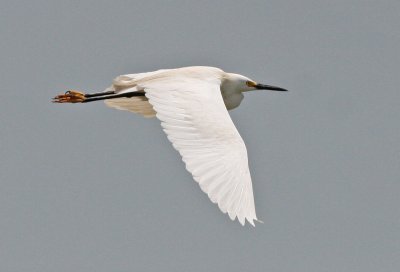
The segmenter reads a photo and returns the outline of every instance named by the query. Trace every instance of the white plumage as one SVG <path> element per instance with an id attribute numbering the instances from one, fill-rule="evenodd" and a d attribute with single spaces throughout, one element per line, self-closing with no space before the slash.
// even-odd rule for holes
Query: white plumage
<path id="1" fill-rule="evenodd" d="M 121 110 L 127 110 L 148 117 L 158 116 L 164 131 L 176 150 L 180 153 L 188 171 L 192 174 L 194 179 L 208 196 L 212 202 L 217 204 L 221 211 L 228 214 L 233 221 L 236 217 L 243 226 L 246 220 L 254 226 L 254 222 L 257 218 L 255 209 L 252 184 L 248 164 L 247 150 L 243 141 L 232 121 L 227 110 L 239 106 L 243 98 L 243 92 L 259 89 L 285 91 L 281 88 L 267 85 L 258 84 L 246 77 L 236 74 L 226 73 L 217 68 L 209 67 L 187 67 L 176 69 L 162 70 L 146 73 L 122 75 L 116 78 L 111 86 L 105 92 L 119 94 L 138 94 L 142 93 L 146 96 L 122 97 L 115 98 L 106 96 L 97 100 L 104 99 L 107 106 Z M 70 102 L 87 102 L 85 101 L 66 101 Z"/>

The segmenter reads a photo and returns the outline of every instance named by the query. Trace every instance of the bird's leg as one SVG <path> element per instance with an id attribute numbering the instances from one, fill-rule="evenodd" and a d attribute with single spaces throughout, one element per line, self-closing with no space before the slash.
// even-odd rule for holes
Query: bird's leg
<path id="1" fill-rule="evenodd" d="M 116 94 L 115 93 L 114 91 L 105 91 L 107 92 L 103 92 L 88 94 L 84 94 L 84 95 L 86 98 L 93 97 L 103 96 L 112 94 Z"/>
<path id="2" fill-rule="evenodd" d="M 86 98 L 96 97 L 109 95 L 115 93 L 114 91 L 100 92 L 99 93 L 87 94 L 74 90 L 70 90 L 62 94 L 57 96 L 53 98 L 53 102 L 58 103 L 77 103 L 82 102 L 86 100 Z"/>
<path id="3" fill-rule="evenodd" d="M 145 93 L 143 92 L 139 92 L 135 91 L 137 92 L 129 92 L 117 94 L 108 95 L 96 97 L 92 97 L 86 98 L 81 102 L 84 103 L 91 102 L 100 100 L 104 100 L 118 98 L 129 98 L 137 96 L 145 96 Z"/>
<path id="4" fill-rule="evenodd" d="M 57 103 L 84 103 L 96 101 L 116 98 L 127 97 L 127 98 L 135 96 L 144 96 L 144 92 L 128 92 L 119 94 L 115 94 L 115 92 L 114 91 L 110 91 L 90 94 L 86 94 L 78 91 L 73 90 L 69 90 L 71 91 L 68 91 L 64 94 L 58 95 L 54 97 L 52 102 Z"/>

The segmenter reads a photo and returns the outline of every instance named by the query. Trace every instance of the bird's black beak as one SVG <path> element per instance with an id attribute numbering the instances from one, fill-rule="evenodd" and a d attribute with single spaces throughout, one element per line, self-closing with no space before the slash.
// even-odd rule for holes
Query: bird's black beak
<path id="1" fill-rule="evenodd" d="M 256 84 L 255 87 L 257 89 L 263 90 L 280 91 L 289 91 L 286 89 L 275 86 L 262 84 Z"/>

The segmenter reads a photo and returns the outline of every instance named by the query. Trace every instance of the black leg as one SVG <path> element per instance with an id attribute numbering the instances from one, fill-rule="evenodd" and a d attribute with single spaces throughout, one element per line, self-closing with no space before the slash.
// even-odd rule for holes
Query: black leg
<path id="1" fill-rule="evenodd" d="M 84 97 L 88 98 L 91 97 L 95 97 L 108 95 L 115 94 L 115 92 L 113 91 L 106 91 L 108 92 L 104 92 L 89 94 L 84 94 Z"/>
<path id="2" fill-rule="evenodd" d="M 114 91 L 102 92 L 100 93 L 86 94 L 76 91 L 72 90 L 65 93 L 66 94 L 57 95 L 57 96 L 53 98 L 53 102 L 56 103 L 84 103 L 96 101 L 101 100 L 111 99 L 124 97 L 131 98 L 129 97 L 140 96 L 145 96 L 144 92 L 130 92 L 115 94 Z"/>
<path id="3" fill-rule="evenodd" d="M 90 97 L 85 99 L 81 102 L 84 103 L 91 102 L 95 101 L 111 99 L 124 97 L 128 98 L 136 96 L 145 96 L 144 92 L 128 92 L 126 93 L 116 94 L 100 96 L 99 97 L 87 96 Z M 95 93 L 94 96 L 97 96 Z M 85 97 L 87 97 L 86 94 Z"/>

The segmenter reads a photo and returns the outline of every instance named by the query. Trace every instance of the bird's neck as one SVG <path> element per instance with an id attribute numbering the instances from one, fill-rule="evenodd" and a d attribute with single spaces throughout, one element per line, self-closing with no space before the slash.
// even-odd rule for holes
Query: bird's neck
<path id="1" fill-rule="evenodd" d="M 241 90 L 239 86 L 236 81 L 228 80 L 223 80 L 221 83 L 221 94 L 223 98 L 225 104 L 228 110 L 230 110 L 239 106 L 243 98 L 243 95 Z"/>

